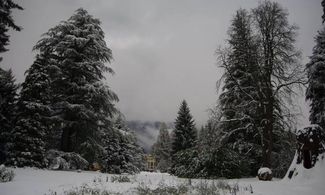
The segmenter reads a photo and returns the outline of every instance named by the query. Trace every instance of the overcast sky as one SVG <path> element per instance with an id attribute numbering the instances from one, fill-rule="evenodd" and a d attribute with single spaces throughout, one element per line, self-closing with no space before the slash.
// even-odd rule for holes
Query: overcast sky
<path id="1" fill-rule="evenodd" d="M 32 51 L 33 47 L 43 33 L 63 20 L 67 20 L 77 8 L 83 7 L 95 17 L 100 19 L 105 33 L 108 46 L 112 49 L 114 60 L 111 65 L 116 74 L 107 78 L 107 83 L 118 95 L 120 99 L 118 106 L 126 116 L 128 120 L 145 120 L 174 121 L 180 103 L 183 98 L 187 100 L 197 124 L 202 125 L 208 118 L 207 109 L 214 105 L 218 96 L 215 84 L 222 74 L 222 70 L 217 67 L 214 52 L 217 47 L 224 45 L 231 19 L 237 9 L 242 8 L 252 9 L 258 5 L 258 1 L 251 0 L 132 0 L 14 0 L 25 9 L 13 12 L 17 24 L 24 28 L 21 32 L 11 32 L 9 51 L 4 54 L 4 59 L 0 66 L 12 69 L 18 82 L 23 82 L 25 72 L 33 62 L 35 55 Z M 314 37 L 321 26 L 321 0 L 280 0 L 281 5 L 288 9 L 290 22 L 300 26 L 297 45 L 303 52 L 303 62 L 306 63 L 314 45 Z M 306 104 L 301 100 L 303 113 L 307 116 Z M 307 124 L 306 118 L 302 118 L 300 123 Z"/>

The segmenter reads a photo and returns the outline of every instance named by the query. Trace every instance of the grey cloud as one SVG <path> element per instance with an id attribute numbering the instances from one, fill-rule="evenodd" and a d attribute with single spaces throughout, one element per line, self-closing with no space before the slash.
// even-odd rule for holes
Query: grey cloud
<path id="1" fill-rule="evenodd" d="M 41 34 L 45 32 L 60 21 L 68 19 L 78 7 L 83 7 L 102 21 L 102 26 L 106 34 L 106 39 L 109 47 L 113 50 L 114 60 L 111 65 L 116 72 L 115 76 L 108 76 L 107 83 L 118 93 L 120 100 L 118 106 L 128 119 L 133 120 L 174 121 L 181 100 L 186 98 L 198 125 L 204 124 L 208 117 L 206 110 L 216 102 L 217 98 L 215 83 L 221 76 L 222 70 L 217 67 L 214 52 L 217 47 L 224 44 L 231 18 L 239 7 L 250 9 L 257 5 L 259 1 L 251 0 L 176 0 L 159 0 L 155 1 L 149 0 L 79 0 L 55 0 L 36 0 L 20 1 L 16 0 L 26 9 L 21 12 L 14 12 L 14 17 L 18 24 L 25 28 L 20 32 L 11 32 L 10 51 L 5 54 L 2 64 L 7 68 L 12 68 L 20 83 L 24 78 L 23 73 L 32 64 L 35 54 L 31 51 L 33 46 L 40 38 Z M 303 59 L 306 63 L 314 45 L 313 38 L 321 25 L 321 18 L 322 12 L 319 0 L 287 0 L 279 1 L 284 7 L 288 8 L 290 21 L 300 27 L 297 46 L 303 50 Z M 307 116 L 308 108 L 302 100 L 303 113 Z M 302 117 L 302 123 L 307 123 L 306 117 Z"/>

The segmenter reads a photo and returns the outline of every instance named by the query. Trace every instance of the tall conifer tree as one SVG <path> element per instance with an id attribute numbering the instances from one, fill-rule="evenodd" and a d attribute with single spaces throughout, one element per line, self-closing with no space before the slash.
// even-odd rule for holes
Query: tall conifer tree
<path id="1" fill-rule="evenodd" d="M 272 156 L 277 157 L 282 155 L 283 148 L 288 146 L 286 144 L 290 140 L 290 136 L 287 136 L 285 131 L 290 131 L 289 116 L 284 98 L 290 99 L 295 92 L 295 87 L 304 83 L 303 71 L 299 63 L 299 53 L 294 46 L 297 27 L 289 24 L 287 17 L 288 13 L 277 3 L 267 1 L 263 2 L 249 14 L 243 10 L 238 11 L 233 21 L 229 32 L 229 50 L 222 51 L 218 54 L 221 60 L 221 66 L 225 68 L 225 83 L 220 99 L 222 116 L 219 127 L 223 135 L 221 138 L 223 145 L 231 144 L 226 148 L 236 148 L 235 152 L 242 158 L 243 154 L 250 156 L 248 160 L 253 160 L 250 173 L 253 176 L 258 166 L 266 166 L 272 168 L 278 168 L 276 161 L 272 161 Z"/>
<path id="2" fill-rule="evenodd" d="M 11 132 L 14 126 L 14 121 L 16 113 L 16 108 L 17 93 L 18 85 L 15 84 L 15 80 L 12 74 L 11 70 L 7 71 L 3 70 L 0 67 L 0 164 L 4 163 L 6 160 L 8 153 L 8 145 L 11 141 L 12 143 L 11 136 Z"/>
<path id="3" fill-rule="evenodd" d="M 13 121 L 15 113 L 15 107 L 18 85 L 15 84 L 15 80 L 12 74 L 11 70 L 5 71 L 0 66 L 0 164 L 4 162 L 6 159 L 8 151 L 8 144 L 13 141 L 10 138 L 10 133 L 13 127 Z M 5 47 L 9 44 L 9 37 L 8 32 L 9 28 L 14 29 L 12 30 L 20 31 L 22 28 L 16 25 L 12 17 L 12 9 L 17 9 L 22 10 L 23 8 L 11 0 L 2 0 L 0 3 L 0 54 L 9 50 Z M 2 57 L 0 55 L 0 62 L 2 61 Z"/>
<path id="4" fill-rule="evenodd" d="M 85 10 L 80 8 L 66 21 L 50 29 L 36 45 L 34 49 L 42 53 L 48 53 L 59 69 L 61 75 L 52 85 L 53 91 L 57 98 L 53 99 L 52 103 L 52 107 L 60 117 L 62 121 L 61 134 L 61 150 L 68 152 L 75 151 L 85 150 L 85 147 L 81 147 L 92 143 L 97 144 L 100 140 L 100 132 L 102 128 L 107 128 L 111 125 L 109 117 L 112 117 L 116 110 L 113 102 L 118 100 L 117 96 L 103 81 L 105 72 L 113 73 L 113 70 L 104 63 L 112 61 L 112 52 L 107 46 L 104 37 L 104 33 L 100 26 L 100 21 L 92 16 Z"/>
<path id="5" fill-rule="evenodd" d="M 4 52 L 8 50 L 6 47 L 9 43 L 9 36 L 7 33 L 10 27 L 11 28 L 14 30 L 19 31 L 22 29 L 22 28 L 16 25 L 12 17 L 12 9 L 17 9 L 22 10 L 23 8 L 11 0 L 1 0 L 0 3 L 0 53 Z M 0 63 L 2 59 L 0 56 Z"/>
<path id="6" fill-rule="evenodd" d="M 175 124 L 175 128 L 173 132 L 172 145 L 172 153 L 174 154 L 178 152 L 179 151 L 187 149 L 192 147 L 195 146 L 197 138 L 197 130 L 196 132 L 194 121 L 191 114 L 190 115 L 190 110 L 186 101 L 184 100 L 183 100 L 180 106 L 176 120 Z"/>
<path id="7" fill-rule="evenodd" d="M 156 142 L 153 146 L 153 153 L 155 157 L 157 160 L 157 169 L 158 169 L 162 172 L 168 172 L 166 171 L 170 168 L 171 154 L 171 141 L 167 127 L 165 123 L 162 123 L 160 127 L 159 134 Z"/>
<path id="8" fill-rule="evenodd" d="M 10 153 L 7 163 L 12 165 L 21 167 L 26 166 L 44 167 L 45 165 L 44 159 L 45 153 L 45 133 L 47 133 L 47 127 L 46 123 L 48 119 L 46 117 L 50 116 L 51 109 L 49 104 L 52 97 L 51 96 L 50 78 L 51 78 L 47 64 L 48 64 L 48 60 L 43 56 L 38 55 L 35 61 L 26 73 L 26 77 L 21 89 L 18 105 L 16 124 L 12 132 L 12 142 L 9 148 Z"/>
<path id="9" fill-rule="evenodd" d="M 325 71 L 325 27 L 323 26 L 322 30 L 319 31 L 315 39 L 316 44 L 313 50 L 312 56 L 310 58 L 310 62 L 306 66 L 308 78 L 308 85 L 306 93 L 306 99 L 310 101 L 310 115 L 309 119 L 312 124 L 316 124 L 320 125 L 324 130 L 325 128 Z"/>
<path id="10" fill-rule="evenodd" d="M 137 144 L 137 140 L 135 134 L 132 130 L 128 128 L 125 121 L 122 116 L 118 116 L 114 121 L 114 128 L 108 131 L 104 131 L 103 137 L 102 137 L 106 154 L 104 155 L 103 159 L 105 166 L 106 172 L 116 174 L 124 173 L 128 173 L 132 174 L 137 173 L 144 169 L 144 156 L 143 149 Z"/>

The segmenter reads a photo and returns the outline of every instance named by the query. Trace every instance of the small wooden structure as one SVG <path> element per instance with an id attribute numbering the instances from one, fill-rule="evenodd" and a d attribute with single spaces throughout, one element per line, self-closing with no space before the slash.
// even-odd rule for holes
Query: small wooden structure
<path id="1" fill-rule="evenodd" d="M 148 155 L 145 155 L 146 165 L 146 171 L 150 171 L 151 172 L 156 171 L 156 167 L 157 165 L 156 160 L 154 156 L 150 154 L 146 154 Z"/>

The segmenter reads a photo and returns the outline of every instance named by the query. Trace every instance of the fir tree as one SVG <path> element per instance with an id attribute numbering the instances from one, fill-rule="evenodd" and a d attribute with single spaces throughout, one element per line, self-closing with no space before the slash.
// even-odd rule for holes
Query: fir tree
<path id="1" fill-rule="evenodd" d="M 13 127 L 13 121 L 15 113 L 15 108 L 16 98 L 18 86 L 14 83 L 15 81 L 13 76 L 11 70 L 7 71 L 3 70 L 0 66 L 0 164 L 6 161 L 8 153 L 9 142 L 12 142 L 10 134 Z M 17 9 L 22 10 L 22 7 L 15 3 L 11 0 L 2 0 L 0 3 L 0 53 L 2 53 L 9 50 L 5 47 L 9 44 L 9 36 L 7 33 L 10 28 L 17 31 L 21 31 L 21 27 L 17 26 L 14 21 L 12 17 L 12 9 Z M 2 57 L 0 57 L 0 62 L 2 61 Z"/>
<path id="2" fill-rule="evenodd" d="M 104 163 L 106 172 L 114 174 L 128 173 L 132 174 L 137 173 L 144 169 L 144 156 L 143 149 L 137 144 L 137 140 L 134 134 L 127 126 L 124 119 L 119 115 L 115 120 L 114 124 L 114 128 L 108 131 L 103 134 L 103 140 L 105 148 L 106 154 L 103 158 Z"/>
<path id="3" fill-rule="evenodd" d="M 165 123 L 162 123 L 160 127 L 159 134 L 156 142 L 153 146 L 153 153 L 157 161 L 157 169 L 161 171 L 162 172 L 167 172 L 170 167 L 171 155 L 171 141 L 167 127 Z"/>
<path id="4" fill-rule="evenodd" d="M 15 84 L 15 80 L 12 74 L 11 70 L 7 71 L 3 70 L 0 67 L 0 164 L 4 163 L 6 160 L 7 153 L 8 151 L 7 144 L 12 141 L 10 139 L 10 135 L 11 131 L 14 126 L 14 121 L 16 110 L 15 106 L 16 106 L 17 93 L 18 85 Z"/>
<path id="5" fill-rule="evenodd" d="M 312 124 L 316 124 L 320 125 L 324 130 L 325 128 L 325 72 L 325 27 L 320 31 L 318 33 L 315 40 L 317 45 L 313 49 L 312 57 L 310 57 L 310 61 L 306 66 L 308 78 L 308 85 L 306 93 L 306 99 L 309 100 L 311 109 L 310 110 L 310 115 L 309 119 Z"/>
<path id="6" fill-rule="evenodd" d="M 191 114 L 190 115 L 190 110 L 185 100 L 183 100 L 180 106 L 176 120 L 175 124 L 175 128 L 172 133 L 172 144 L 171 155 L 172 159 L 170 172 L 178 176 L 185 177 L 193 177 L 199 166 L 197 166 L 197 151 L 195 147 L 197 143 L 197 133 L 195 127 L 194 121 Z"/>
<path id="7" fill-rule="evenodd" d="M 26 73 L 26 77 L 24 82 L 22 85 L 22 89 L 20 93 L 20 97 L 18 103 L 18 107 L 16 123 L 15 127 L 12 132 L 12 142 L 9 147 L 10 153 L 7 163 L 12 165 L 21 167 L 26 166 L 44 167 L 45 165 L 44 157 L 45 153 L 45 134 L 48 128 L 46 124 L 51 112 L 51 108 L 48 106 L 51 98 L 50 87 L 50 74 L 48 70 L 48 60 L 43 56 L 38 55 L 35 61 Z"/>
<path id="8" fill-rule="evenodd" d="M 218 53 L 221 61 L 221 66 L 225 68 L 225 72 L 224 76 L 225 82 L 222 93 L 219 98 L 222 115 L 221 121 L 216 130 L 222 132 L 220 137 L 223 147 L 234 149 L 233 153 L 240 157 L 243 162 L 249 161 L 250 167 L 249 174 L 254 175 L 259 166 L 276 167 L 276 162 L 272 161 L 272 157 L 281 156 L 282 148 L 288 146 L 284 144 L 292 141 L 285 133 L 291 129 L 290 123 L 287 122 L 292 119 L 285 116 L 292 116 L 289 110 L 286 106 L 285 98 L 290 100 L 295 93 L 295 87 L 304 83 L 303 73 L 302 68 L 298 62 L 299 58 L 299 52 L 294 47 L 296 31 L 297 27 L 289 24 L 287 20 L 287 12 L 277 3 L 273 3 L 268 0 L 262 3 L 249 14 L 244 10 L 237 11 L 229 31 L 229 49 Z M 291 151 L 286 150 L 290 156 Z M 283 173 L 283 169 L 278 171 Z"/>
<path id="9" fill-rule="evenodd" d="M 22 10 L 23 8 L 11 0 L 1 0 L 0 3 L 0 53 L 4 52 L 8 50 L 6 47 L 9 43 L 9 36 L 7 33 L 10 27 L 11 28 L 14 30 L 19 31 L 22 29 L 22 28 L 16 25 L 12 17 L 12 9 L 17 9 Z M 2 59 L 0 56 L 0 61 L 2 61 Z"/>
<path id="10" fill-rule="evenodd" d="M 55 96 L 52 101 L 52 107 L 61 122 L 61 145 L 60 149 L 67 152 L 72 151 L 87 153 L 84 148 L 99 148 L 95 145 L 100 142 L 101 131 L 106 128 L 111 129 L 111 124 L 110 119 L 116 111 L 114 102 L 118 100 L 117 96 L 103 81 L 105 72 L 113 73 L 112 69 L 104 64 L 112 60 L 112 52 L 107 46 L 104 39 L 104 33 L 100 26 L 100 21 L 88 14 L 86 10 L 80 8 L 69 19 L 50 29 L 36 45 L 34 49 L 41 53 L 46 53 L 50 55 L 50 59 L 55 63 L 60 72 L 60 76 L 53 83 L 51 87 Z M 92 147 L 88 146 L 93 143 L 96 144 Z M 86 159 L 91 161 L 94 159 Z"/>
<path id="11" fill-rule="evenodd" d="M 195 146 L 197 137 L 197 133 L 195 127 L 194 121 L 191 114 L 190 115 L 190 110 L 186 101 L 184 100 L 183 100 L 179 109 L 175 124 L 175 128 L 173 132 L 172 147 L 172 154 L 174 154 L 178 152 L 179 151 L 187 149 L 192 147 Z"/>
<path id="12" fill-rule="evenodd" d="M 237 157 L 230 158 L 230 161 L 239 161 L 242 163 L 250 161 L 251 166 L 251 170 L 245 170 L 246 174 L 254 175 L 261 163 L 260 157 L 257 154 L 261 152 L 258 145 L 260 136 L 259 130 L 261 120 L 258 112 L 260 103 L 259 92 L 260 87 L 256 81 L 259 77 L 258 50 L 258 46 L 257 41 L 252 32 L 252 19 L 248 12 L 243 9 L 239 9 L 233 19 L 229 31 L 229 37 L 228 42 L 229 46 L 229 50 L 226 56 L 221 55 L 222 65 L 226 70 L 224 74 L 224 84 L 223 91 L 219 97 L 220 106 L 220 110 L 223 117 L 221 122 L 218 126 L 216 130 L 222 132 L 220 138 L 224 148 L 233 149 L 232 154 Z M 233 168 L 228 170 L 229 175 L 238 175 L 239 171 Z M 237 167 L 244 170 L 245 166 Z M 230 174 L 233 170 L 234 174 Z M 223 150 L 219 148 L 218 150 Z"/>

